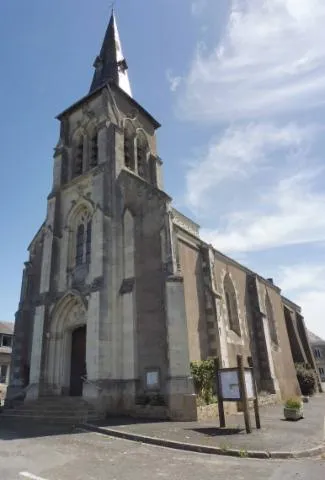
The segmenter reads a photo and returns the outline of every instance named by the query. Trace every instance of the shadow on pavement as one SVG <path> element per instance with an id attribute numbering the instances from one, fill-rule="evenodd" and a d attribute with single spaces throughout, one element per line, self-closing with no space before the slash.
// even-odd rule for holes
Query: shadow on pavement
<path id="1" fill-rule="evenodd" d="M 14 420 L 0 417 L 0 440 L 13 440 L 60 435 L 67 435 L 79 432 L 75 429 L 76 425 L 49 424 L 38 422 L 31 420 Z"/>
<path id="2" fill-rule="evenodd" d="M 204 428 L 197 428 L 187 429 L 189 430 L 206 435 L 211 436 L 227 436 L 236 435 L 241 433 L 245 433 L 245 429 L 241 428 L 225 428 L 211 427 L 208 427 Z"/>
<path id="3" fill-rule="evenodd" d="M 111 427 L 126 426 L 142 424 L 160 424 L 162 423 L 167 424 L 172 423 L 168 420 L 145 418 L 138 417 L 136 418 L 129 416 L 109 416 L 105 419 L 94 421 L 89 422 L 94 425 L 104 427 Z"/>

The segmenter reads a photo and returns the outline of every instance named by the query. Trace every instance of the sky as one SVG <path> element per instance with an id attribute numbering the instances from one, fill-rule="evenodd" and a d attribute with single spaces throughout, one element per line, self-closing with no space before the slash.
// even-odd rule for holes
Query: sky
<path id="1" fill-rule="evenodd" d="M 164 162 L 165 189 L 174 199 L 175 206 L 200 224 L 202 237 L 220 250 L 267 278 L 272 277 L 285 295 L 302 306 L 307 327 L 325 339 L 325 165 L 322 157 L 325 147 L 325 3 L 321 0 L 116 0 L 116 15 L 124 53 L 127 59 L 134 98 L 164 125 L 158 132 L 159 153 Z M 0 247 L 0 320 L 13 320 L 18 305 L 23 264 L 28 258 L 27 247 L 46 216 L 46 196 L 51 190 L 53 149 L 58 139 L 59 127 L 55 116 L 88 92 L 93 72 L 92 64 L 99 51 L 110 14 L 110 1 L 99 0 L 91 3 L 78 0 L 47 2 L 43 0 L 2 0 L 0 6 L 0 54 L 1 76 L 0 103 L 2 110 L 0 135 L 2 172 L 0 178 L 1 224 Z"/>

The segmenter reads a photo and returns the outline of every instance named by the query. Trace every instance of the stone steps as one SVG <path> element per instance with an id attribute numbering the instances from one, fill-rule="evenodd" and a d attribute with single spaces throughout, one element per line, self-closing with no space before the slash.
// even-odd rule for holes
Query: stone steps
<path id="1" fill-rule="evenodd" d="M 21 419 L 30 419 L 39 420 L 46 423 L 58 423 L 73 424 L 88 421 L 95 421 L 100 419 L 101 417 L 94 407 L 83 399 L 78 397 L 42 397 L 33 401 L 28 401 L 19 405 L 14 408 L 5 408 L 0 416 L 4 418 Z"/>

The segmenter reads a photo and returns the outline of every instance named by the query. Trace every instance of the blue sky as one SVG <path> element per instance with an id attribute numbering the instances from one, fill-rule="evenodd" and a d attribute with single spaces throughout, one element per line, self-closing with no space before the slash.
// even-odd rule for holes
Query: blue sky
<path id="1" fill-rule="evenodd" d="M 135 99 L 164 125 L 158 134 L 160 155 L 164 161 L 166 191 L 173 196 L 176 206 L 201 224 L 203 237 L 218 248 L 283 287 L 283 293 L 303 306 L 307 326 L 325 338 L 325 214 L 324 130 L 325 96 L 325 7 L 322 0 L 177 0 L 118 0 L 117 5 L 117 20 Z M 88 92 L 92 74 L 92 63 L 99 51 L 110 13 L 109 1 L 98 0 L 89 11 L 89 3 L 75 0 L 50 2 L 39 0 L 4 0 L 0 5 L 1 116 L 1 164 L 0 189 L 2 234 L 0 238 L 1 269 L 0 278 L 0 319 L 12 320 L 18 304 L 23 262 L 28 259 L 26 249 L 45 216 L 47 195 L 51 187 L 53 148 L 58 140 L 58 123 L 53 117 Z"/>

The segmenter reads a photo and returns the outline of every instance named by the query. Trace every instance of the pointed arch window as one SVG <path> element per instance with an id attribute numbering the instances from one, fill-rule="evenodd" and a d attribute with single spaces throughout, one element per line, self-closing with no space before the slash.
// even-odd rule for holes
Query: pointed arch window
<path id="1" fill-rule="evenodd" d="M 271 340 L 272 344 L 276 346 L 278 346 L 279 345 L 276 326 L 275 321 L 273 308 L 271 300 L 268 294 L 269 293 L 266 293 L 265 300 L 265 309 L 268 323 Z"/>
<path id="2" fill-rule="evenodd" d="M 230 330 L 234 331 L 237 335 L 241 336 L 240 326 L 236 293 L 234 286 L 229 274 L 227 274 L 224 279 L 224 290 L 226 306 L 227 313 L 229 326 Z"/>
<path id="3" fill-rule="evenodd" d="M 151 184 L 156 186 L 157 184 L 157 172 L 156 159 L 152 156 L 150 156 L 148 163 L 149 176 L 149 180 Z"/>
<path id="4" fill-rule="evenodd" d="M 81 223 L 78 227 L 77 233 L 76 246 L 76 265 L 79 265 L 83 263 L 83 257 L 84 237 L 84 225 L 82 224 Z"/>
<path id="5" fill-rule="evenodd" d="M 90 263 L 91 257 L 91 252 L 92 234 L 92 223 L 93 222 L 89 221 L 87 223 L 86 243 L 86 263 Z"/>
<path id="6" fill-rule="evenodd" d="M 142 177 L 145 177 L 147 165 L 147 159 L 148 147 L 147 140 L 142 132 L 140 132 L 137 136 L 137 140 L 136 144 L 137 148 L 137 167 L 138 175 Z"/>
<path id="7" fill-rule="evenodd" d="M 92 230 L 92 222 L 88 214 L 84 213 L 81 217 L 77 229 L 76 233 L 75 246 L 75 261 L 76 267 L 85 263 L 90 263 L 91 259 Z"/>
<path id="8" fill-rule="evenodd" d="M 125 166 L 130 169 L 134 171 L 135 169 L 135 158 L 134 145 L 135 131 L 133 126 L 130 121 L 125 122 L 124 137 L 124 148 Z"/>
<path id="9" fill-rule="evenodd" d="M 82 174 L 83 170 L 83 158 L 84 148 L 83 141 L 83 137 L 81 137 L 78 141 L 75 150 L 75 156 L 74 163 L 73 176 L 77 176 Z"/>
<path id="10" fill-rule="evenodd" d="M 94 132 L 90 139 L 90 161 L 89 163 L 91 168 L 92 168 L 98 165 L 98 136 L 97 132 Z"/>

